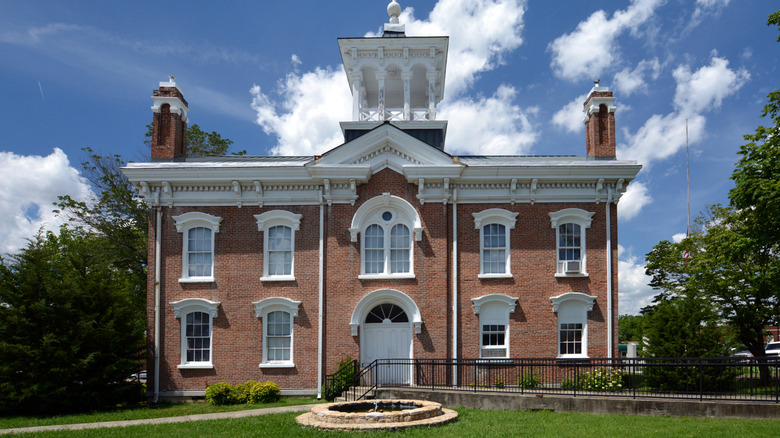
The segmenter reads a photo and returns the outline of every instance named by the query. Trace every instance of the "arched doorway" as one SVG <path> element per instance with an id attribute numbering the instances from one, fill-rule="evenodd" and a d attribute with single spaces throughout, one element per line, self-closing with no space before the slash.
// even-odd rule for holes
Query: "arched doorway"
<path id="1" fill-rule="evenodd" d="M 391 303 L 383 303 L 372 308 L 366 316 L 361 327 L 361 362 L 364 367 L 377 359 L 408 359 L 412 357 L 412 329 L 407 315 L 401 307 Z M 400 364 L 388 365 L 378 367 L 375 379 L 377 383 L 409 384 L 410 375 L 407 367 Z"/>
<path id="2" fill-rule="evenodd" d="M 402 292 L 391 289 L 380 289 L 366 295 L 359 301 L 354 310 L 350 324 L 353 336 L 360 334 L 360 359 L 361 365 L 365 366 L 378 359 L 409 359 L 413 357 L 413 333 L 421 333 L 422 320 L 419 309 L 414 301 L 407 295 Z M 399 364 L 384 366 L 377 370 L 373 378 L 376 383 L 410 384 L 411 380 L 411 365 L 405 366 Z"/>

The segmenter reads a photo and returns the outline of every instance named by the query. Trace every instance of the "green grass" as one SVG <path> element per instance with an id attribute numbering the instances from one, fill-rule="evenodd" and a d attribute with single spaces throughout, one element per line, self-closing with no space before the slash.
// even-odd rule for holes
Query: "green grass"
<path id="1" fill-rule="evenodd" d="M 263 404 L 247 404 L 224 406 L 213 406 L 204 402 L 171 404 L 167 403 L 162 403 L 155 406 L 145 406 L 129 409 L 121 409 L 81 414 L 43 417 L 33 416 L 0 417 L 0 429 L 37 426 L 130 420 L 169 417 L 203 414 L 253 409 L 318 403 L 314 397 L 282 397 L 278 402 Z"/>
<path id="2" fill-rule="evenodd" d="M 38 433 L 33 436 L 51 437 L 137 437 L 141 438 L 164 437 L 174 437 L 191 438 L 195 436 L 224 437 L 322 437 L 332 438 L 345 437 L 436 437 L 481 438 L 530 436 L 535 438 L 546 437 L 592 436 L 597 437 L 726 437 L 730 438 L 735 436 L 770 437 L 780 436 L 780 420 L 760 420 L 696 418 L 654 417 L 637 416 L 515 411 L 489 411 L 470 409 L 458 409 L 460 417 L 456 422 L 436 428 L 415 428 L 402 431 L 350 432 L 332 432 L 300 427 L 295 420 L 298 413 L 277 414 L 237 419 L 192 422 L 175 424 L 135 426 L 122 428 Z"/>

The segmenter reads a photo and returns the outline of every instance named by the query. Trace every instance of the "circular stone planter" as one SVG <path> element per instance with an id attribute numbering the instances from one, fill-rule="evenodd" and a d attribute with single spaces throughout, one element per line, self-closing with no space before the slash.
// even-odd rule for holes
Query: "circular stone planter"
<path id="1" fill-rule="evenodd" d="M 351 430 L 396 429 L 418 426 L 428 426 L 444 424 L 457 418 L 457 412 L 442 407 L 440 403 L 418 400 L 407 400 L 383 399 L 362 401 L 333 403 L 315 406 L 310 412 L 298 416 L 296 420 L 299 424 L 323 429 Z"/>

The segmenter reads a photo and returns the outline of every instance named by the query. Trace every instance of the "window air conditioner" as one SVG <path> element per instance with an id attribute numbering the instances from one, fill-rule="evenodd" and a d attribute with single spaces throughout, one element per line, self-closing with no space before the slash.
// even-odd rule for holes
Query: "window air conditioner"
<path id="1" fill-rule="evenodd" d="M 580 273 L 581 269 L 581 262 L 578 260 L 568 260 L 570 261 L 566 261 L 565 268 L 566 266 L 566 273 Z"/>

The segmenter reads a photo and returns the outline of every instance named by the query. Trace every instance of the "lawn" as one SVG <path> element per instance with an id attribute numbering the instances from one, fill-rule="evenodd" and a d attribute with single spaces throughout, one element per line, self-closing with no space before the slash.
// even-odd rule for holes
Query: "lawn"
<path id="1" fill-rule="evenodd" d="M 348 436 L 389 437 L 428 437 L 433 436 L 467 438 L 472 437 L 484 438 L 530 436 L 535 438 L 579 436 L 635 438 L 648 436 L 661 437 L 732 437 L 736 436 L 771 437 L 780 436 L 780 420 L 765 420 L 653 417 L 617 415 L 592 415 L 588 414 L 516 411 L 490 411 L 460 408 L 457 422 L 435 428 L 419 428 L 400 431 L 356 432 L 330 432 L 300 427 L 295 420 L 298 413 L 277 414 L 238 419 L 203 421 L 173 424 L 137 426 L 122 428 L 38 433 L 34 436 L 55 437 L 175 437 L 190 438 L 195 436 L 248 437 L 320 437 L 335 438 Z"/>
<path id="2" fill-rule="evenodd" d="M 65 424 L 117 421 L 182 416 L 242 410 L 318 403 L 314 397 L 282 397 L 278 402 L 265 404 L 245 404 L 225 406 L 213 406 L 204 402 L 196 403 L 182 403 L 172 404 L 164 403 L 154 406 L 146 406 L 130 409 L 121 409 L 92 413 L 44 417 L 28 416 L 4 417 L 0 416 L 0 429 Z"/>

